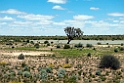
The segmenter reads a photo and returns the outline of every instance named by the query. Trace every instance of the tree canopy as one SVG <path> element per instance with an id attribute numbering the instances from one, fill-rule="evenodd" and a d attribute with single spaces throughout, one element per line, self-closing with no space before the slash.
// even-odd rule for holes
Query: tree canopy
<path id="1" fill-rule="evenodd" d="M 67 44 L 69 44 L 72 39 L 73 41 L 73 38 L 77 37 L 81 37 L 83 34 L 83 30 L 82 32 L 80 28 L 68 27 L 66 27 L 64 30 L 68 38 L 68 40 Z"/>

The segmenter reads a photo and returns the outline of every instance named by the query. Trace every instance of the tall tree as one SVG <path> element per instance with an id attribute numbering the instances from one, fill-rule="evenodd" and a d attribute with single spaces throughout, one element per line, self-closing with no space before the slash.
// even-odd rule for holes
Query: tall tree
<path id="1" fill-rule="evenodd" d="M 66 27 L 64 30 L 68 38 L 68 40 L 67 44 L 69 44 L 71 40 L 72 40 L 76 37 L 81 37 L 83 34 L 83 30 L 82 32 L 80 28 L 68 27 Z"/>

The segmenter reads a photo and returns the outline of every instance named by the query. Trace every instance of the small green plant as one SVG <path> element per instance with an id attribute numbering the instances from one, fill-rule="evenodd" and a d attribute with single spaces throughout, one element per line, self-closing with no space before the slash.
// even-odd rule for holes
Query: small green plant
<path id="1" fill-rule="evenodd" d="M 64 69 L 60 69 L 58 72 L 58 77 L 64 77 L 64 76 L 66 72 L 66 70 Z"/>
<path id="2" fill-rule="evenodd" d="M 121 44 L 122 47 L 124 44 L 122 43 Z"/>
<path id="3" fill-rule="evenodd" d="M 66 44 L 64 45 L 64 49 L 69 49 L 70 47 L 70 45 Z"/>
<path id="4" fill-rule="evenodd" d="M 46 80 L 48 76 L 47 75 L 47 71 L 44 69 L 43 68 L 40 72 L 40 77 L 43 81 L 47 81 Z"/>
<path id="5" fill-rule="evenodd" d="M 114 52 L 118 52 L 118 49 L 116 48 L 115 47 Z"/>
<path id="6" fill-rule="evenodd" d="M 100 76 L 102 71 L 101 70 L 97 70 L 96 73 L 96 75 Z"/>
<path id="7" fill-rule="evenodd" d="M 56 55 L 54 54 L 52 54 L 52 57 L 56 57 Z"/>
<path id="8" fill-rule="evenodd" d="M 110 68 L 116 70 L 120 68 L 120 62 L 119 61 L 115 56 L 111 55 L 106 55 L 104 56 L 103 56 L 99 65 L 100 68 Z"/>
<path id="9" fill-rule="evenodd" d="M 47 46 L 50 46 L 50 43 L 47 43 Z"/>
<path id="10" fill-rule="evenodd" d="M 56 48 L 60 48 L 60 45 L 57 45 Z"/>
<path id="11" fill-rule="evenodd" d="M 20 58 L 20 60 L 24 59 L 24 55 L 22 54 L 21 53 L 18 57 L 19 60 Z"/>
<path id="12" fill-rule="evenodd" d="M 124 47 L 120 47 L 120 51 L 124 51 Z"/>
<path id="13" fill-rule="evenodd" d="M 96 48 L 94 48 L 92 49 L 96 51 Z"/>
<path id="14" fill-rule="evenodd" d="M 34 47 L 38 49 L 40 46 L 37 42 L 34 46 Z"/>
<path id="15" fill-rule="evenodd" d="M 21 71 L 20 69 L 17 74 L 20 75 L 24 74 L 23 73 L 22 69 Z"/>
<path id="16" fill-rule="evenodd" d="M 73 75 L 69 78 L 68 82 L 69 80 L 69 83 L 77 83 L 78 77 L 77 75 Z"/>
<path id="17" fill-rule="evenodd" d="M 46 70 L 47 73 L 52 73 L 52 67 L 47 67 Z"/>
<path id="18" fill-rule="evenodd" d="M 21 64 L 22 67 L 25 67 L 26 65 L 25 61 L 24 63 L 23 61 Z"/>
<path id="19" fill-rule="evenodd" d="M 27 66 L 25 66 L 23 70 L 24 71 L 30 71 L 30 68 Z"/>
<path id="20" fill-rule="evenodd" d="M 91 53 L 88 53 L 87 56 L 90 57 L 91 57 Z"/>
<path id="21" fill-rule="evenodd" d="M 31 73 L 28 71 L 24 71 L 23 74 L 23 76 L 28 78 L 31 77 Z"/>

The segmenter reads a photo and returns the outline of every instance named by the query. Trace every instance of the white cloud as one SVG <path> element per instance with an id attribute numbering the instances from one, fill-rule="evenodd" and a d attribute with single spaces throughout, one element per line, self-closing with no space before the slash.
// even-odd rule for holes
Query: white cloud
<path id="1" fill-rule="evenodd" d="M 28 14 L 26 15 L 20 15 L 16 16 L 19 18 L 23 18 L 27 20 L 45 20 L 43 21 L 47 20 L 50 20 L 54 18 L 54 16 L 48 15 L 44 15 L 36 14 L 38 15 L 32 14 Z"/>
<path id="2" fill-rule="evenodd" d="M 108 13 L 109 16 L 124 16 L 124 13 L 114 12 L 116 13 Z"/>
<path id="3" fill-rule="evenodd" d="M 84 20 L 93 19 L 94 17 L 93 16 L 85 15 L 77 15 L 72 17 L 74 18 L 72 19 L 79 20 Z"/>
<path id="4" fill-rule="evenodd" d="M 6 16 L 4 17 L 0 17 L 0 20 L 2 21 L 6 21 L 15 20 L 11 17 Z"/>
<path id="5" fill-rule="evenodd" d="M 58 5 L 55 6 L 54 5 L 52 9 L 60 10 L 64 10 L 66 9 Z"/>
<path id="6" fill-rule="evenodd" d="M 13 14 L 27 14 L 24 12 L 22 12 L 15 9 L 10 9 L 8 10 L 0 11 L 0 13 Z"/>
<path id="7" fill-rule="evenodd" d="M 32 22 L 26 21 L 15 21 L 9 24 L 11 25 L 8 26 L 23 26 L 26 27 L 24 26 L 29 26 L 33 23 Z"/>
<path id="8" fill-rule="evenodd" d="M 50 0 L 46 1 L 49 2 L 57 4 L 64 4 L 68 1 L 66 0 Z"/>
<path id="9" fill-rule="evenodd" d="M 99 8 L 95 7 L 90 7 L 90 10 L 99 10 Z"/>

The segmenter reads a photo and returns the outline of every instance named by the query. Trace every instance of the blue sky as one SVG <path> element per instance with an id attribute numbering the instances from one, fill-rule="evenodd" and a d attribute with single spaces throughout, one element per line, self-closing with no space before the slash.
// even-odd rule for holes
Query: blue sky
<path id="1" fill-rule="evenodd" d="M 0 35 L 13 35 L 22 36 L 20 35 L 27 36 L 32 35 L 36 36 L 40 36 L 42 35 L 46 36 L 53 35 L 51 36 L 60 35 L 65 35 L 64 28 L 67 28 L 65 27 L 69 26 L 77 28 L 81 28 L 82 31 L 84 31 L 84 35 L 111 35 L 124 34 L 124 0 L 0 0 Z"/>

